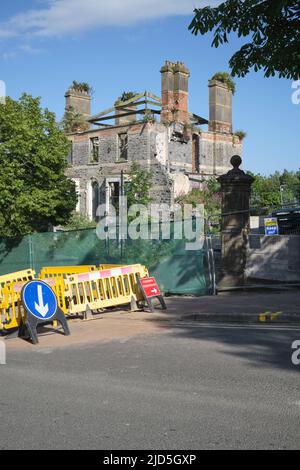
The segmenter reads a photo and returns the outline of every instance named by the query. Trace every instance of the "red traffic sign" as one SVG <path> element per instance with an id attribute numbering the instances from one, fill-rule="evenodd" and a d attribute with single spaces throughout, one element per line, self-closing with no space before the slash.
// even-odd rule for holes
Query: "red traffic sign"
<path id="1" fill-rule="evenodd" d="M 155 296 L 160 296 L 161 294 L 160 290 L 154 277 L 150 277 L 146 278 L 140 278 L 140 283 L 146 298 L 157 297 Z"/>

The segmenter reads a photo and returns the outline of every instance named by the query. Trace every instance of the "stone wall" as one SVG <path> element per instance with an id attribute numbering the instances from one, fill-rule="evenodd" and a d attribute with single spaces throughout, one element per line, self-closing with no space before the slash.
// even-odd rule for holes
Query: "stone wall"
<path id="1" fill-rule="evenodd" d="M 191 182 L 186 175 L 190 175 L 195 171 L 192 167 L 192 158 L 193 146 L 192 133 L 186 135 L 183 123 L 174 123 L 167 125 L 160 123 L 140 123 L 123 126 L 116 126 L 105 129 L 97 129 L 68 136 L 72 142 L 72 154 L 71 163 L 67 171 L 67 175 L 75 180 L 80 194 L 80 202 L 78 206 L 81 213 L 89 215 L 91 182 L 96 181 L 101 185 L 105 179 L 120 177 L 122 169 L 125 175 L 130 171 L 130 166 L 133 161 L 137 162 L 147 170 L 151 170 L 153 175 L 152 200 L 156 203 L 162 202 L 172 204 L 177 195 L 186 193 L 193 187 L 199 187 L 201 183 L 197 181 Z M 199 133 L 200 137 L 196 160 L 199 160 L 199 178 L 222 174 L 230 168 L 229 160 L 234 153 L 241 153 L 241 144 L 233 144 L 232 135 L 203 131 Z M 118 134 L 127 132 L 128 140 L 127 161 L 120 161 Z M 92 148 L 90 140 L 97 137 L 99 141 L 99 162 L 92 162 Z M 101 191 L 101 198 L 105 198 L 105 192 Z"/>
<path id="2" fill-rule="evenodd" d="M 227 134 L 208 132 L 202 132 L 200 135 L 200 172 L 204 175 L 221 175 L 231 169 L 230 160 L 233 155 L 242 155 L 242 144 L 236 141 L 231 134 Z"/>
<path id="3" fill-rule="evenodd" d="M 170 171 L 181 171 L 192 172 L 192 142 L 191 135 L 186 135 L 184 125 L 180 123 L 172 123 L 168 129 L 169 144 L 168 145 L 168 154 L 170 169 Z"/>
<path id="4" fill-rule="evenodd" d="M 141 126 L 139 130 L 134 132 L 130 131 L 128 133 L 128 161 L 130 162 L 137 161 L 140 165 L 144 165 L 149 163 L 150 155 L 150 134 L 149 127 L 145 126 L 143 129 Z"/>
<path id="5" fill-rule="evenodd" d="M 99 137 L 99 164 L 103 165 L 104 164 L 111 164 L 112 162 L 116 162 L 118 158 L 118 135 L 114 134 L 115 135 L 106 135 Z"/>
<path id="6" fill-rule="evenodd" d="M 81 141 L 73 142 L 72 147 L 72 154 L 71 158 L 72 164 L 74 167 L 78 165 L 87 164 L 90 162 L 90 145 L 88 140 L 84 140 L 86 141 Z"/>
<path id="7" fill-rule="evenodd" d="M 169 144 L 169 149 L 170 171 L 192 172 L 192 143 L 191 139 L 186 142 L 177 142 L 171 141 Z"/>
<path id="8" fill-rule="evenodd" d="M 249 244 L 247 252 L 246 277 L 251 278 L 267 280 L 272 280 L 286 282 L 300 281 L 300 235 L 268 236 L 251 234 L 249 237 Z"/>
<path id="9" fill-rule="evenodd" d="M 168 135 L 167 128 L 161 124 L 153 124 L 149 126 L 149 168 L 152 174 L 151 202 L 156 203 L 164 203 L 171 204 L 173 200 L 173 182 L 170 177 L 168 170 Z"/>
<path id="10" fill-rule="evenodd" d="M 91 183 L 96 180 L 101 188 L 105 179 L 116 178 L 120 177 L 122 169 L 125 175 L 130 171 L 131 162 L 135 161 L 147 170 L 151 170 L 153 175 L 151 195 L 152 201 L 156 203 L 171 203 L 173 199 L 173 182 L 166 169 L 167 161 L 167 130 L 165 126 L 160 124 L 142 123 L 138 125 L 123 126 L 93 131 L 71 136 L 72 144 L 72 162 L 66 171 L 67 175 L 75 181 L 78 189 L 79 197 L 78 208 L 82 214 L 90 216 Z M 128 147 L 127 162 L 119 161 L 118 133 L 128 132 Z M 99 162 L 91 162 L 91 151 L 90 138 L 99 137 Z M 100 190 L 100 203 L 105 202 L 105 190 Z"/>

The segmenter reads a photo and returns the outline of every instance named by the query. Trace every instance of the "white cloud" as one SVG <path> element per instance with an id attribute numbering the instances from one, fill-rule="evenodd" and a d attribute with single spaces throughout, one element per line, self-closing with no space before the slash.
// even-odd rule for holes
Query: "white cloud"
<path id="1" fill-rule="evenodd" d="M 194 8 L 208 4 L 214 5 L 221 2 L 217 0 L 167 0 L 47 0 L 48 8 L 29 10 L 11 17 L 6 23 L 0 23 L 0 39 L 21 35 L 48 36 L 59 36 L 71 33 L 78 32 L 95 28 L 99 26 L 108 26 L 112 25 L 121 26 L 125 25 L 136 24 L 140 21 L 170 16 L 187 15 L 192 14 Z"/>
<path id="2" fill-rule="evenodd" d="M 39 48 L 33 47 L 32 45 L 28 44 L 21 44 L 19 47 L 19 49 L 23 52 L 30 54 L 38 54 L 42 52 L 43 52 L 43 50 Z"/>

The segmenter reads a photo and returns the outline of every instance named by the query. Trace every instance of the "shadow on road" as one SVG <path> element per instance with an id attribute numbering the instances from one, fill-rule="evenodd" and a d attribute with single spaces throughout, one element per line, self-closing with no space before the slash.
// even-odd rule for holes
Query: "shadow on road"
<path id="1" fill-rule="evenodd" d="M 215 296 L 193 297 L 178 296 L 166 299 L 168 309 L 160 312 L 160 316 L 149 320 L 155 323 L 165 319 L 172 322 L 172 334 L 182 338 L 191 338 L 197 341 L 204 341 L 213 343 L 213 347 L 230 356 L 234 356 L 246 361 L 256 367 L 267 367 L 287 369 L 293 372 L 300 372 L 300 367 L 293 364 L 291 358 L 294 351 L 291 344 L 296 340 L 300 340 L 300 323 L 293 325 L 288 323 L 281 325 L 276 322 L 288 315 L 298 317 L 300 292 L 296 289 L 289 291 L 235 292 Z M 268 324 L 258 322 L 259 317 L 267 311 L 273 313 L 278 312 L 279 316 Z M 240 319 L 245 318 L 256 324 L 250 325 Z"/>
<path id="2" fill-rule="evenodd" d="M 300 365 L 297 366 L 292 363 L 291 357 L 294 350 L 291 346 L 294 340 L 300 340 L 300 327 L 293 332 L 292 328 L 263 326 L 265 327 L 226 325 L 204 325 L 196 322 L 182 325 L 176 325 L 172 330 L 172 334 L 179 338 L 187 338 L 205 342 L 210 341 L 215 351 L 230 356 L 237 357 L 246 362 L 254 367 L 281 368 L 295 373 L 300 372 Z"/>

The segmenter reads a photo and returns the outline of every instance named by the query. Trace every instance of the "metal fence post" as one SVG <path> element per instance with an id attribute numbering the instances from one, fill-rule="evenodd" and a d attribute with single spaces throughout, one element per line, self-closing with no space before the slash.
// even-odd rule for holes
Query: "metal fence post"
<path id="1" fill-rule="evenodd" d="M 32 237 L 33 236 L 29 235 L 29 259 L 30 269 L 34 270 L 34 251 Z"/>

